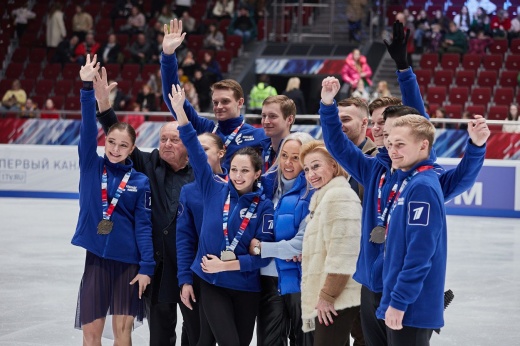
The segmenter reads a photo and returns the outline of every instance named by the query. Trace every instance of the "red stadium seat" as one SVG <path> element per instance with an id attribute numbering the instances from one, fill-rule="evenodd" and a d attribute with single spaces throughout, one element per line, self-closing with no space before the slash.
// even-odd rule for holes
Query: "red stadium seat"
<path id="1" fill-rule="evenodd" d="M 19 47 L 13 52 L 12 57 L 12 61 L 14 62 L 23 63 L 27 60 L 30 53 L 30 49 L 27 47 Z"/>
<path id="2" fill-rule="evenodd" d="M 462 67 L 467 70 L 472 70 L 476 71 L 480 66 L 482 57 L 478 54 L 464 54 L 463 56 L 462 63 Z"/>
<path id="3" fill-rule="evenodd" d="M 477 85 L 483 87 L 492 87 L 496 85 L 498 77 L 498 75 L 497 71 L 489 71 L 483 70 L 479 72 L 477 80 Z"/>
<path id="4" fill-rule="evenodd" d="M 444 108 L 446 112 L 446 117 L 449 118 L 453 118 L 455 119 L 462 118 L 463 105 L 461 104 L 451 104 L 449 105 L 445 105 Z"/>
<path id="5" fill-rule="evenodd" d="M 432 104 L 438 104 L 442 105 L 444 102 L 446 98 L 446 87 L 442 86 L 432 86 L 427 89 L 427 99 L 430 104 L 430 108 Z"/>
<path id="6" fill-rule="evenodd" d="M 443 86 L 447 87 L 451 85 L 452 84 L 454 72 L 451 70 L 439 70 L 434 72 L 434 80 L 433 84 L 437 86 Z"/>
<path id="7" fill-rule="evenodd" d="M 67 96 L 71 92 L 74 85 L 72 80 L 68 79 L 66 80 L 62 80 L 56 81 L 56 82 L 54 86 L 54 94 L 57 95 Z"/>
<path id="8" fill-rule="evenodd" d="M 222 19 L 221 19 L 218 26 L 218 30 L 220 31 L 225 35 L 227 35 L 229 24 L 230 26 L 231 20 L 232 19 L 226 18 Z"/>
<path id="9" fill-rule="evenodd" d="M 242 37 L 238 35 L 228 35 L 225 41 L 225 48 L 231 51 L 232 51 L 234 57 L 237 57 L 242 47 Z"/>
<path id="10" fill-rule="evenodd" d="M 508 41 L 505 39 L 493 39 L 492 43 L 488 46 L 488 49 L 491 54 L 498 54 L 502 56 L 506 54 L 508 50 Z"/>
<path id="11" fill-rule="evenodd" d="M 469 95 L 469 88 L 467 87 L 456 86 L 451 88 L 450 89 L 448 97 L 448 101 L 453 104 L 464 104 L 468 101 Z"/>
<path id="12" fill-rule="evenodd" d="M 78 64 L 74 63 L 67 63 L 69 64 L 65 64 L 61 72 L 63 79 L 68 79 L 70 80 L 79 79 L 79 75 L 80 67 Z"/>
<path id="13" fill-rule="evenodd" d="M 62 68 L 61 64 L 58 64 L 55 63 L 51 64 L 46 64 L 42 69 L 42 77 L 45 79 L 52 79 L 56 80 L 58 78 L 61 73 Z"/>
<path id="14" fill-rule="evenodd" d="M 195 20 L 199 21 L 202 19 L 206 12 L 206 2 L 194 2 L 189 11 L 190 14 Z"/>
<path id="15" fill-rule="evenodd" d="M 61 95 L 56 95 L 50 98 L 53 100 L 56 109 L 60 110 L 64 108 L 63 107 L 65 102 L 65 96 Z"/>
<path id="16" fill-rule="evenodd" d="M 12 79 L 18 79 L 21 77 L 24 68 L 23 63 L 15 62 L 11 62 L 8 66 L 5 72 L 5 78 Z"/>
<path id="17" fill-rule="evenodd" d="M 76 96 L 72 96 L 70 97 L 66 97 L 64 103 L 63 109 L 65 110 L 72 111 L 80 111 L 81 109 L 81 104 L 80 99 Z M 71 114 L 66 114 L 66 118 L 69 119 L 81 119 L 81 114 L 75 114 L 69 113 Z"/>
<path id="18" fill-rule="evenodd" d="M 511 54 L 520 55 L 520 38 L 516 38 L 511 40 L 510 50 Z"/>
<path id="19" fill-rule="evenodd" d="M 439 59 L 438 54 L 434 53 L 426 53 L 421 56 L 420 63 L 421 70 L 422 69 L 428 69 L 432 70 L 436 68 L 438 64 Z"/>
<path id="20" fill-rule="evenodd" d="M 229 70 L 230 65 L 233 58 L 233 53 L 229 50 L 219 50 L 221 51 L 217 51 L 215 58 L 219 64 L 222 72 L 227 73 Z"/>
<path id="21" fill-rule="evenodd" d="M 154 74 L 160 69 L 160 65 L 156 64 L 144 64 L 141 71 L 141 79 L 147 82 L 150 76 L 150 75 Z"/>
<path id="22" fill-rule="evenodd" d="M 107 76 L 109 80 L 116 80 L 119 78 L 120 70 L 121 68 L 119 64 L 113 63 L 111 64 L 106 64 L 105 67 L 107 72 Z"/>
<path id="23" fill-rule="evenodd" d="M 24 78 L 29 79 L 34 79 L 34 80 L 38 79 L 41 72 L 41 63 L 28 63 L 25 68 L 24 71 Z"/>
<path id="24" fill-rule="evenodd" d="M 518 84 L 517 78 L 519 73 L 518 70 L 503 70 L 500 75 L 499 84 L 499 86 L 504 87 L 508 87 L 513 88 L 517 86 Z"/>
<path id="25" fill-rule="evenodd" d="M 432 72 L 431 70 L 425 70 L 419 69 L 414 71 L 415 74 L 417 79 L 417 83 L 418 83 L 420 87 L 426 87 L 430 84 L 431 80 Z"/>
<path id="26" fill-rule="evenodd" d="M 440 10 L 442 13 L 443 11 L 444 4 L 442 5 L 429 5 L 426 11 L 427 11 L 428 17 L 433 18 L 435 17 L 435 12 L 438 10 Z"/>
<path id="27" fill-rule="evenodd" d="M 502 67 L 503 61 L 503 56 L 496 54 L 493 54 L 489 55 L 484 55 L 482 59 L 482 65 L 484 69 L 489 70 L 494 70 L 498 71 Z"/>
<path id="28" fill-rule="evenodd" d="M 203 49 L 203 47 L 204 35 L 192 34 L 190 34 L 187 38 L 187 45 L 188 49 L 192 50 L 192 51 L 195 55 L 199 49 Z"/>
<path id="29" fill-rule="evenodd" d="M 472 104 L 476 105 L 480 104 L 485 106 L 490 102 L 491 96 L 491 88 L 487 87 L 477 87 L 472 90 L 471 99 Z"/>
<path id="30" fill-rule="evenodd" d="M 470 87 L 474 84 L 476 77 L 476 70 L 461 70 L 456 72 L 455 83 L 456 86 L 465 87 Z"/>
<path id="31" fill-rule="evenodd" d="M 467 111 L 472 114 L 481 115 L 485 116 L 486 110 L 486 106 L 480 105 L 471 105 L 466 107 L 466 111 Z"/>
<path id="32" fill-rule="evenodd" d="M 462 7 L 463 6 L 448 6 L 447 10 L 446 11 L 445 16 L 449 18 L 451 20 L 453 20 L 455 16 L 459 13 Z"/>
<path id="33" fill-rule="evenodd" d="M 29 55 L 29 62 L 34 63 L 40 63 L 45 62 L 47 54 L 45 48 L 37 47 L 36 48 L 32 48 Z"/>
<path id="34" fill-rule="evenodd" d="M 487 119 L 490 120 L 503 120 L 507 119 L 507 117 L 509 110 L 509 106 L 499 105 L 501 106 L 492 106 L 490 107 L 487 115 Z"/>
<path id="35" fill-rule="evenodd" d="M 520 52 L 519 55 L 508 55 L 506 58 L 505 64 L 505 68 L 509 70 L 520 70 Z"/>
<path id="36" fill-rule="evenodd" d="M 124 94 L 130 94 L 131 92 L 133 81 L 133 80 L 120 79 L 116 82 L 118 83 L 117 88 L 121 90 Z"/>
<path id="37" fill-rule="evenodd" d="M 448 53 L 442 55 L 441 62 L 441 66 L 443 69 L 450 70 L 454 70 L 458 68 L 460 63 L 460 54 Z"/>
<path id="38" fill-rule="evenodd" d="M 494 93 L 493 98 L 493 102 L 497 105 L 509 105 L 513 103 L 514 97 L 514 88 L 505 87 L 503 88 L 497 88 Z"/>
<path id="39" fill-rule="evenodd" d="M 41 79 L 43 80 L 38 80 L 35 85 L 34 92 L 35 94 L 40 95 L 49 95 L 52 91 L 54 87 L 55 80 L 53 79 Z"/>
<path id="40" fill-rule="evenodd" d="M 132 81 L 136 80 L 140 75 L 140 66 L 139 64 L 135 64 L 127 63 L 128 64 L 124 64 L 121 70 L 120 74 L 120 78 L 125 80 Z"/>

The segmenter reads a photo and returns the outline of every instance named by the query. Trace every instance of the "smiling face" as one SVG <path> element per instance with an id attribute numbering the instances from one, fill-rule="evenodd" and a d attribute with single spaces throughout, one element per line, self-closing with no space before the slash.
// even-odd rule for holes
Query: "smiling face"
<path id="1" fill-rule="evenodd" d="M 411 133 L 411 129 L 406 126 L 401 126 L 397 127 L 393 127 L 390 132 L 386 141 L 390 157 L 392 161 L 392 167 L 395 169 L 400 169 L 404 171 L 409 171 L 414 166 L 428 157 L 428 141 L 416 139 Z"/>
<path id="2" fill-rule="evenodd" d="M 233 93 L 232 89 L 214 89 L 212 95 L 213 109 L 215 116 L 218 121 L 224 121 L 229 119 L 238 117 L 244 102 L 243 98 L 236 100 Z"/>
<path id="3" fill-rule="evenodd" d="M 330 182 L 334 177 L 334 173 L 337 167 L 336 166 L 337 164 L 330 161 L 327 157 L 322 154 L 318 152 L 311 152 L 305 156 L 304 160 L 303 169 L 305 173 L 305 176 L 308 182 L 313 188 L 318 189 L 324 186 Z"/>
<path id="4" fill-rule="evenodd" d="M 381 147 L 384 145 L 383 138 L 383 130 L 385 123 L 384 116 L 383 118 L 383 113 L 385 109 L 385 107 L 381 107 L 374 110 L 373 111 L 371 116 L 372 126 L 373 124 L 372 130 L 372 134 L 374 138 L 374 142 L 376 146 Z"/>
<path id="5" fill-rule="evenodd" d="M 363 110 L 359 108 L 354 105 L 348 106 L 338 106 L 338 113 L 340 120 L 342 124 L 342 131 L 356 146 L 362 143 L 366 136 L 366 131 L 368 120 L 364 115 Z"/>
<path id="6" fill-rule="evenodd" d="M 301 165 L 299 160 L 300 156 L 299 154 L 301 146 L 300 142 L 294 140 L 286 141 L 281 149 L 280 156 L 279 161 L 280 159 L 279 169 L 285 179 L 291 180 L 297 177 L 303 169 Z"/>
<path id="7" fill-rule="evenodd" d="M 290 132 L 290 128 L 294 120 L 294 115 L 289 115 L 285 120 L 279 103 L 270 103 L 262 105 L 261 123 L 263 127 L 265 133 L 267 137 L 281 139 L 287 136 Z"/>
<path id="8" fill-rule="evenodd" d="M 255 182 L 261 175 L 261 170 L 255 171 L 255 170 L 250 157 L 246 155 L 235 155 L 231 163 L 229 173 L 229 177 L 235 188 L 240 195 L 251 192 L 253 190 L 253 186 Z"/>
<path id="9" fill-rule="evenodd" d="M 109 133 L 107 135 L 105 143 L 105 152 L 106 156 L 111 163 L 123 163 L 126 159 L 132 152 L 134 148 L 134 145 L 131 138 L 127 132 L 118 129 L 114 129 Z"/>

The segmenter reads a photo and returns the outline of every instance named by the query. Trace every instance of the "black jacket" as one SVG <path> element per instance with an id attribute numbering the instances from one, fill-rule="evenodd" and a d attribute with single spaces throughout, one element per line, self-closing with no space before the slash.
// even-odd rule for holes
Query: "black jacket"
<path id="1" fill-rule="evenodd" d="M 176 232 L 177 209 L 182 186 L 194 180 L 191 166 L 187 165 L 184 169 L 174 172 L 166 162 L 160 158 L 158 148 L 148 153 L 135 148 L 131 156 L 136 171 L 144 173 L 149 178 L 152 198 L 152 233 L 154 249 L 154 258 L 158 265 L 161 261 L 163 266 L 157 265 L 156 268 L 162 268 L 162 273 L 156 272 L 155 276 L 160 275 L 159 302 L 179 302 L 179 291 L 177 275 Z M 109 127 L 118 121 L 113 108 L 98 114 L 98 120 L 106 133 Z M 159 278 L 154 278 L 154 283 Z M 171 192 L 167 193 L 166 188 Z"/>

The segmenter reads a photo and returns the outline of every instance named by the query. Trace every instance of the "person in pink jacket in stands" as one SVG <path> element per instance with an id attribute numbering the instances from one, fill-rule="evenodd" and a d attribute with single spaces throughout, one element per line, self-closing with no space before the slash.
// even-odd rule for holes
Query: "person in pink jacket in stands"
<path id="1" fill-rule="evenodd" d="M 345 58 L 345 64 L 342 69 L 342 80 L 350 86 L 349 90 L 354 90 L 357 86 L 359 81 L 362 79 L 365 85 L 365 88 L 372 86 L 372 82 L 371 78 L 372 74 L 372 70 L 368 64 L 365 56 L 361 55 L 359 49 L 355 49 Z"/>

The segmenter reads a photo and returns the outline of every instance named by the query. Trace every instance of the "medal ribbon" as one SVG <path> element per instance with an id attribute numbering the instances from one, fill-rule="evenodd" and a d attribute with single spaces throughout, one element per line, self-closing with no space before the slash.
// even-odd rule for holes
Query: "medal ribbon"
<path id="1" fill-rule="evenodd" d="M 266 154 L 264 157 L 264 172 L 268 172 L 267 171 L 272 165 L 272 160 L 271 155 L 273 151 L 272 144 L 271 144 L 268 149 Z"/>
<path id="2" fill-rule="evenodd" d="M 259 202 L 260 198 L 259 196 L 255 196 L 247 212 L 242 221 L 238 232 L 233 240 L 230 245 L 228 235 L 228 223 L 230 204 L 230 193 L 229 191 L 223 210 L 223 231 L 226 242 L 226 249 L 233 252 L 236 247 L 249 223 L 252 216 L 256 210 Z"/>
<path id="3" fill-rule="evenodd" d="M 433 169 L 433 166 L 429 165 L 424 165 L 426 166 L 421 166 L 415 169 L 413 173 L 406 178 L 401 185 L 401 186 L 395 197 L 395 198 L 391 203 L 391 209 L 388 216 L 388 222 L 389 224 L 391 214 L 397 205 L 396 201 L 398 201 L 400 195 L 404 189 L 407 185 L 409 181 L 411 181 L 413 177 L 419 173 L 432 169 Z M 386 229 L 385 236 L 388 232 L 388 223 L 386 226 Z M 394 188 L 397 184 L 397 182 L 394 186 Z"/>
<path id="4" fill-rule="evenodd" d="M 233 141 L 244 124 L 245 122 L 245 118 L 240 125 L 227 137 L 225 142 L 224 144 L 224 148 L 227 149 L 228 145 Z M 217 130 L 219 125 L 217 123 L 212 131 L 212 133 L 216 133 Z"/>
<path id="5" fill-rule="evenodd" d="M 388 199 L 384 210 L 382 214 L 381 211 L 381 207 L 382 187 L 383 187 L 386 175 L 385 171 L 381 176 L 380 181 L 378 187 L 378 194 L 377 207 L 378 217 L 379 223 L 378 221 L 378 226 L 382 226 L 385 227 L 386 225 L 386 217 L 389 209 L 388 207 L 393 201 L 394 197 L 395 197 L 398 185 L 394 184 L 391 191 L 390 191 Z"/>
<path id="6" fill-rule="evenodd" d="M 110 220 L 112 214 L 117 204 L 122 193 L 123 193 L 131 174 L 131 169 L 127 172 L 120 183 L 114 196 L 111 201 L 110 206 L 108 205 L 107 182 L 107 173 L 106 166 L 104 166 L 102 178 L 101 189 L 103 213 L 103 220 Z"/>

